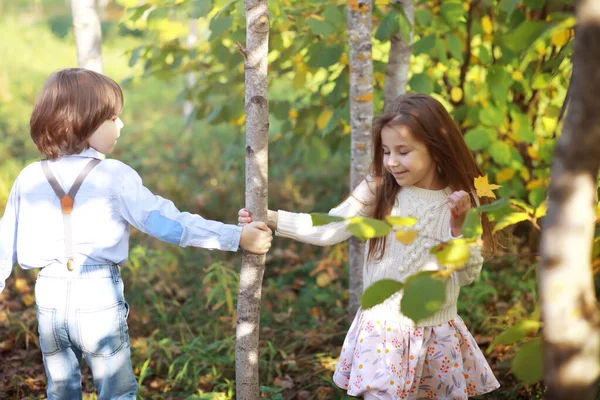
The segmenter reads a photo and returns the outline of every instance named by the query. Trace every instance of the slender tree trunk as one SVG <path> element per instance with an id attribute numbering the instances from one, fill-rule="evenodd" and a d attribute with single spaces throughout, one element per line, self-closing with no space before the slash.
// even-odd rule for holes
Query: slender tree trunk
<path id="1" fill-rule="evenodd" d="M 246 22 L 246 49 L 242 50 L 245 57 L 245 100 L 246 122 L 246 207 L 253 215 L 253 220 L 266 222 L 267 215 L 268 183 L 268 131 L 269 127 L 267 81 L 269 22 L 267 0 L 245 0 Z M 259 256 L 244 253 L 240 275 L 237 312 L 236 353 L 236 399 L 241 400 L 259 400 L 259 387 L 258 352 L 261 290 L 264 271 L 265 255 Z"/>
<path id="2" fill-rule="evenodd" d="M 412 50 L 412 44 L 414 28 L 414 6 L 412 0 L 393 0 L 392 4 L 401 4 L 404 12 L 411 25 L 410 34 L 408 44 L 404 39 L 400 31 L 391 38 L 391 43 L 386 71 L 386 77 L 384 93 L 385 108 L 392 100 L 405 93 L 408 80 L 408 75 L 410 64 L 410 58 Z"/>
<path id="3" fill-rule="evenodd" d="M 350 187 L 352 191 L 362 180 L 370 162 L 370 147 L 373 112 L 373 82 L 371 22 L 372 10 L 372 0 L 349 0 L 347 19 L 350 55 L 349 59 L 350 71 L 350 114 L 351 136 L 351 166 Z M 348 311 L 350 320 L 352 320 L 359 306 L 363 287 L 362 277 L 364 261 L 364 245 L 354 237 L 350 239 L 349 254 L 350 269 L 349 274 L 349 302 Z"/>
<path id="4" fill-rule="evenodd" d="M 73 17 L 73 21 L 75 40 L 77 50 L 78 66 L 84 68 L 92 70 L 96 72 L 103 73 L 103 68 L 101 46 L 102 39 L 101 36 L 101 28 L 94 0 L 71 0 L 71 8 Z"/>
<path id="5" fill-rule="evenodd" d="M 198 37 L 197 24 L 198 23 L 196 19 L 191 19 L 189 22 L 189 31 L 187 39 L 187 45 L 189 49 L 193 48 L 195 46 Z M 196 76 L 194 72 L 188 72 L 187 77 L 186 87 L 189 89 L 193 88 L 196 82 Z M 193 111 L 193 103 L 187 99 L 184 104 L 184 115 L 187 119 Z"/>
<path id="6" fill-rule="evenodd" d="M 549 205 L 541 236 L 541 260 L 539 268 L 539 289 L 542 308 L 545 374 L 544 381 L 548 388 L 545 398 L 552 400 L 572 399 L 585 400 L 596 399 L 596 384 L 600 374 L 600 322 L 591 266 L 591 255 L 595 216 L 594 208 L 598 172 L 600 165 L 600 114 L 597 109 L 600 101 L 600 7 L 596 0 L 580 0 L 577 7 L 577 24 L 573 57 L 572 94 L 562 134 L 558 140 L 553 163 L 549 197 Z"/>

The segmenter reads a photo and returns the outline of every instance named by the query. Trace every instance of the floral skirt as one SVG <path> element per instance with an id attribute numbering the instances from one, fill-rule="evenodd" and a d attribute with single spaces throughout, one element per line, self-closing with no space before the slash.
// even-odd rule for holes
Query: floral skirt
<path id="1" fill-rule="evenodd" d="M 481 351 L 460 317 L 456 317 L 448 322 L 433 326 L 419 327 L 411 327 L 402 323 L 383 320 L 366 310 L 358 312 L 346 337 L 333 379 L 337 386 L 347 390 L 349 395 L 378 399 L 463 399 L 493 391 L 500 386 Z"/>

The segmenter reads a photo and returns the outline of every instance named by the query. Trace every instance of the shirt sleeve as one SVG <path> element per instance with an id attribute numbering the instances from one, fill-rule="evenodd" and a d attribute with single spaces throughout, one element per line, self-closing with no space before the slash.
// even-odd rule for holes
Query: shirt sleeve
<path id="1" fill-rule="evenodd" d="M 323 246 L 332 245 L 346 240 L 353 235 L 347 229 L 348 221 L 336 222 L 320 226 L 313 226 L 311 215 L 302 213 L 293 213 L 280 210 L 278 213 L 278 218 L 276 235 L 293 239 L 305 243 Z M 372 182 L 368 177 L 356 187 L 351 196 L 338 206 L 329 211 L 328 215 L 340 217 L 367 216 L 369 213 L 373 198 Z"/>
<path id="2" fill-rule="evenodd" d="M 234 225 L 225 224 L 217 221 L 207 220 L 199 215 L 179 211 L 171 201 L 155 195 L 143 185 L 141 177 L 134 170 L 130 169 L 123 178 L 117 192 L 120 212 L 124 219 L 137 229 L 161 240 L 183 247 L 189 246 L 228 251 L 238 251 L 242 228 Z"/>
<path id="3" fill-rule="evenodd" d="M 0 294 L 4 289 L 6 280 L 11 274 L 13 265 L 17 262 L 16 241 L 18 226 L 19 198 L 18 190 L 18 178 L 13 186 L 8 199 L 3 217 L 0 220 Z"/>

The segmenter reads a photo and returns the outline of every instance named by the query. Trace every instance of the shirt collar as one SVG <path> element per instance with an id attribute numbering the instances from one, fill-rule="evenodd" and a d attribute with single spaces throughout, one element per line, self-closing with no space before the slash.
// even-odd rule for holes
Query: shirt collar
<path id="1" fill-rule="evenodd" d="M 90 147 L 78 154 L 69 155 L 63 157 L 76 157 L 89 158 L 93 158 L 101 160 L 104 160 L 106 156 L 95 149 L 91 147 Z"/>

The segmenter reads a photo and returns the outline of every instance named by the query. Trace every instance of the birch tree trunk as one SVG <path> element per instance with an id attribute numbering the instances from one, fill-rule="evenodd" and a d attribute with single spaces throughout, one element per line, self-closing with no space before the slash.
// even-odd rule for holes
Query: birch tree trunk
<path id="1" fill-rule="evenodd" d="M 545 398 L 550 400 L 575 399 L 581 400 L 596 399 L 596 383 L 600 373 L 600 321 L 591 266 L 591 257 L 595 215 L 594 208 L 598 172 L 600 165 L 600 114 L 597 109 L 600 101 L 600 3 L 596 0 L 580 0 L 577 7 L 577 24 L 573 56 L 572 93 L 562 134 L 557 143 L 552 169 L 548 209 L 541 236 L 541 261 L 539 267 L 539 289 L 542 308 L 545 376 L 544 381 L 548 388 Z"/>
<path id="2" fill-rule="evenodd" d="M 268 198 L 268 131 L 269 127 L 268 112 L 267 80 L 269 25 L 267 0 L 245 0 L 246 22 L 246 50 L 242 49 L 245 59 L 245 101 L 246 123 L 246 207 L 252 214 L 255 221 L 266 221 Z M 261 290 L 264 271 L 265 257 L 245 253 L 242 260 L 238 296 L 236 338 L 236 399 L 241 400 L 259 400 L 259 386 L 258 353 Z"/>
<path id="3" fill-rule="evenodd" d="M 347 22 L 348 26 L 350 79 L 350 115 L 351 137 L 351 160 L 350 189 L 353 190 L 362 180 L 370 162 L 370 148 L 373 113 L 373 90 L 372 41 L 371 33 L 372 29 L 372 0 L 349 0 Z M 349 302 L 348 311 L 351 322 L 359 306 L 363 287 L 362 277 L 364 261 L 364 245 L 357 238 L 353 237 L 350 240 L 349 253 Z"/>
<path id="4" fill-rule="evenodd" d="M 384 109 L 388 106 L 392 100 L 405 93 L 408 80 L 408 75 L 410 64 L 410 58 L 412 50 L 412 44 L 414 28 L 414 6 L 412 0 L 393 0 L 391 4 L 400 4 L 405 14 L 411 25 L 410 34 L 408 44 L 404 39 L 400 31 L 391 38 L 391 43 L 388 60 L 386 67 L 386 77 L 384 91 Z"/>
<path id="5" fill-rule="evenodd" d="M 97 11 L 95 7 L 95 0 L 71 0 L 71 7 L 73 19 L 74 33 L 77 52 L 78 66 L 101 73 L 103 72 L 101 45 L 102 40 L 101 35 L 101 26 Z"/>

